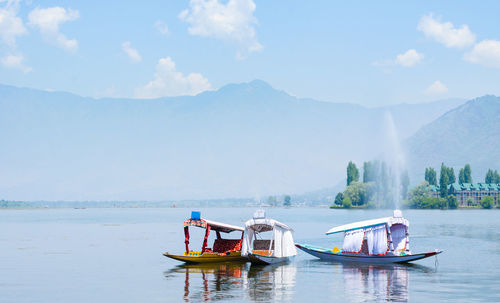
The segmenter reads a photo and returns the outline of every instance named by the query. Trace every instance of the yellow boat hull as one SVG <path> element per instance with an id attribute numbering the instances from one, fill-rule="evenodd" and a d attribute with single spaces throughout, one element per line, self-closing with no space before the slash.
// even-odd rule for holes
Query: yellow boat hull
<path id="1" fill-rule="evenodd" d="M 230 262 L 245 262 L 249 260 L 245 257 L 241 257 L 241 251 L 234 251 L 221 255 L 217 253 L 205 253 L 201 254 L 196 252 L 190 252 L 189 254 L 177 255 L 170 254 L 166 251 L 163 255 L 170 258 L 180 261 L 188 263 L 207 263 Z"/>

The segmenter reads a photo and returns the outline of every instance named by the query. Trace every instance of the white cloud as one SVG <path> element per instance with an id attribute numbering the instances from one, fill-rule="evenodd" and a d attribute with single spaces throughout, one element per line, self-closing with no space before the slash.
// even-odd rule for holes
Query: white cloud
<path id="1" fill-rule="evenodd" d="M 210 89 L 211 85 L 207 79 L 198 73 L 191 73 L 186 76 L 176 70 L 175 62 L 169 57 L 160 59 L 156 67 L 156 72 L 153 80 L 143 86 L 136 89 L 135 92 L 136 97 L 141 98 L 155 98 L 169 96 L 191 95 L 195 95 L 203 91 Z"/>
<path id="2" fill-rule="evenodd" d="M 434 18 L 433 14 L 429 14 L 421 18 L 417 27 L 418 30 L 423 32 L 427 38 L 430 38 L 438 42 L 443 44 L 449 48 L 461 48 L 465 47 L 470 46 L 475 43 L 475 36 L 469 29 L 468 25 L 463 25 L 459 28 L 455 28 L 451 22 L 447 22 L 441 23 L 438 19 Z"/>
<path id="3" fill-rule="evenodd" d="M 411 49 L 402 54 L 397 55 L 395 62 L 395 64 L 400 65 L 406 67 L 410 67 L 420 63 L 424 56 L 423 54 L 419 53 L 414 49 Z"/>
<path id="4" fill-rule="evenodd" d="M 155 22 L 155 27 L 158 31 L 159 32 L 164 35 L 168 35 L 169 33 L 168 25 L 164 22 L 160 20 L 159 20 Z"/>
<path id="5" fill-rule="evenodd" d="M 21 18 L 17 16 L 17 5 L 11 5 L 9 2 L 4 8 L 0 8 L 0 36 L 2 40 L 5 44 L 11 48 L 16 48 L 16 38 L 27 33 L 26 29 Z"/>
<path id="6" fill-rule="evenodd" d="M 137 63 L 142 61 L 142 58 L 137 50 L 131 47 L 131 43 L 128 41 L 126 41 L 122 43 L 122 47 L 123 51 L 127 54 L 129 58 L 132 62 Z"/>
<path id="7" fill-rule="evenodd" d="M 442 83 L 438 80 L 437 80 L 428 87 L 426 89 L 424 92 L 425 94 L 430 95 L 436 95 L 443 94 L 447 92 L 448 92 L 448 88 Z"/>
<path id="8" fill-rule="evenodd" d="M 253 14 L 256 6 L 253 0 L 230 0 L 225 4 L 219 2 L 219 0 L 190 0 L 190 8 L 183 11 L 178 15 L 180 19 L 190 24 L 188 31 L 191 35 L 196 35 L 206 37 L 213 37 L 234 44 L 238 47 L 237 57 L 242 58 L 248 53 L 256 52 L 262 50 L 263 46 L 257 41 L 254 25 L 258 23 Z"/>
<path id="9" fill-rule="evenodd" d="M 24 72 L 24 73 L 28 73 L 32 71 L 32 68 L 27 66 L 23 63 L 25 58 L 21 55 L 8 55 L 6 56 L 1 58 L 0 61 L 3 66 L 7 68 L 18 69 Z"/>
<path id="10" fill-rule="evenodd" d="M 424 56 L 422 53 L 418 53 L 415 49 L 410 49 L 404 53 L 396 56 L 396 59 L 392 60 L 389 59 L 372 62 L 373 67 L 374 66 L 381 67 L 386 67 L 390 66 L 399 65 L 406 67 L 411 67 L 419 63 L 423 60 Z"/>
<path id="11" fill-rule="evenodd" d="M 500 41 L 492 40 L 485 40 L 475 44 L 471 52 L 464 54 L 464 59 L 472 63 L 480 64 L 486 66 L 500 68 Z"/>
<path id="12" fill-rule="evenodd" d="M 69 39 L 59 31 L 60 25 L 64 23 L 76 20 L 79 18 L 79 13 L 77 10 L 67 9 L 60 7 L 53 7 L 44 9 L 37 8 L 31 11 L 28 16 L 29 22 L 30 25 L 39 29 L 42 35 L 47 41 L 68 51 L 75 52 L 78 47 L 78 43 L 76 39 Z"/>

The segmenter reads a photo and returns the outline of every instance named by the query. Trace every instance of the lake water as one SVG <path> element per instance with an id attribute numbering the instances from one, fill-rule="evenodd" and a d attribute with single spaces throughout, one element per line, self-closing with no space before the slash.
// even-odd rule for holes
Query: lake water
<path id="1" fill-rule="evenodd" d="M 496 210 L 404 210 L 403 215 L 410 220 L 410 245 L 413 252 L 444 250 L 437 260 L 433 258 L 418 261 L 413 265 L 372 266 L 322 262 L 302 252 L 289 265 L 258 267 L 249 264 L 188 266 L 162 256 L 165 251 L 182 253 L 184 246 L 183 222 L 190 214 L 191 209 L 68 209 L 0 210 L 0 302 L 214 302 L 311 302 L 328 301 L 351 302 L 393 302 L 467 301 L 500 302 L 500 212 Z M 285 223 L 295 229 L 295 242 L 328 247 L 341 246 L 342 236 L 327 236 L 323 233 L 333 226 L 360 220 L 389 216 L 390 210 L 333 210 L 321 208 L 266 209 L 267 215 Z M 254 209 L 238 208 L 201 208 L 203 218 L 239 225 L 252 216 Z M 203 231 L 191 228 L 192 249 L 200 249 Z"/>

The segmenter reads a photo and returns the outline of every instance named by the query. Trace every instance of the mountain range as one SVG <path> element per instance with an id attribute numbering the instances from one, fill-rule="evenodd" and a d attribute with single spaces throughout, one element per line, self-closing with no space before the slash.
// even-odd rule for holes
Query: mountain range
<path id="1" fill-rule="evenodd" d="M 408 139 L 406 143 L 410 171 L 414 172 L 415 179 L 424 180 L 424 167 L 435 167 L 437 172 L 442 162 L 455 168 L 455 174 L 458 178 L 458 170 L 467 163 L 471 164 L 473 180 L 477 182 L 484 182 L 485 174 L 489 168 L 496 169 L 500 168 L 500 98 L 492 95 L 487 95 L 469 101 L 462 105 L 447 112 L 434 121 L 424 126 Z"/>
<path id="2" fill-rule="evenodd" d="M 351 160 L 360 163 L 387 152 L 391 127 L 396 129 L 401 142 L 408 142 L 415 155 L 426 154 L 424 149 L 418 149 L 419 142 L 432 135 L 432 130 L 427 128 L 467 100 L 451 99 L 419 104 L 408 104 L 371 108 L 355 104 L 327 102 L 294 97 L 258 79 L 249 83 L 229 84 L 215 91 L 207 91 L 195 96 L 174 97 L 154 99 L 94 99 L 61 92 L 54 92 L 0 85 L 0 137 L 3 147 L 0 151 L 0 199 L 37 200 L 139 200 L 160 201 L 182 199 L 202 199 L 232 197 L 250 197 L 260 200 L 271 194 L 288 194 L 301 193 L 338 184 L 344 177 L 346 164 Z"/>

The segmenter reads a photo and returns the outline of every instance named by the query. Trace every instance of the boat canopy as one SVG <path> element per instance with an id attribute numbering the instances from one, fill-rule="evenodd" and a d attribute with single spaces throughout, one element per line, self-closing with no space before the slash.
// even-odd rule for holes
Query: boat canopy
<path id="1" fill-rule="evenodd" d="M 242 249 L 242 256 L 245 256 L 252 251 L 253 243 L 258 233 L 272 231 L 273 235 L 272 240 L 269 244 L 269 251 L 273 250 L 273 257 L 286 257 L 293 256 L 297 254 L 292 234 L 292 229 L 285 224 L 270 218 L 266 218 L 264 210 L 257 210 L 252 219 L 246 221 Z"/>
<path id="2" fill-rule="evenodd" d="M 192 218 L 188 219 L 184 222 L 184 227 L 191 226 L 193 226 L 207 229 L 207 226 L 210 226 L 211 230 L 227 233 L 229 233 L 233 231 L 239 231 L 243 232 L 245 228 L 241 227 L 227 224 L 209 220 L 203 219 L 190 219 Z"/>
<path id="3" fill-rule="evenodd" d="M 404 253 L 409 252 L 408 230 L 409 226 L 408 220 L 404 219 L 400 210 L 395 210 L 393 217 L 384 218 L 362 221 L 344 225 L 330 229 L 326 235 L 344 232 L 344 241 L 342 249 L 342 253 L 363 253 L 371 256 L 384 255 L 389 252 Z"/>
<path id="4" fill-rule="evenodd" d="M 189 238 L 190 240 L 189 231 L 190 226 L 198 227 L 206 229 L 204 239 L 202 246 L 202 253 L 204 253 L 206 249 L 207 245 L 207 241 L 211 230 L 216 231 L 217 239 L 221 239 L 220 232 L 229 233 L 234 231 L 238 231 L 242 232 L 242 237 L 245 229 L 241 227 L 218 222 L 209 220 L 201 219 L 201 215 L 199 211 L 192 211 L 191 218 L 184 221 L 185 245 L 187 254 L 189 251 Z"/>
<path id="5" fill-rule="evenodd" d="M 389 227 L 396 224 L 401 224 L 409 227 L 409 221 L 402 217 L 401 211 L 395 209 L 393 217 L 389 217 L 369 220 L 361 221 L 343 225 L 336 227 L 332 228 L 325 233 L 329 235 L 341 232 L 346 232 L 355 230 L 359 229 L 363 229 L 380 225 L 386 225 Z"/>

